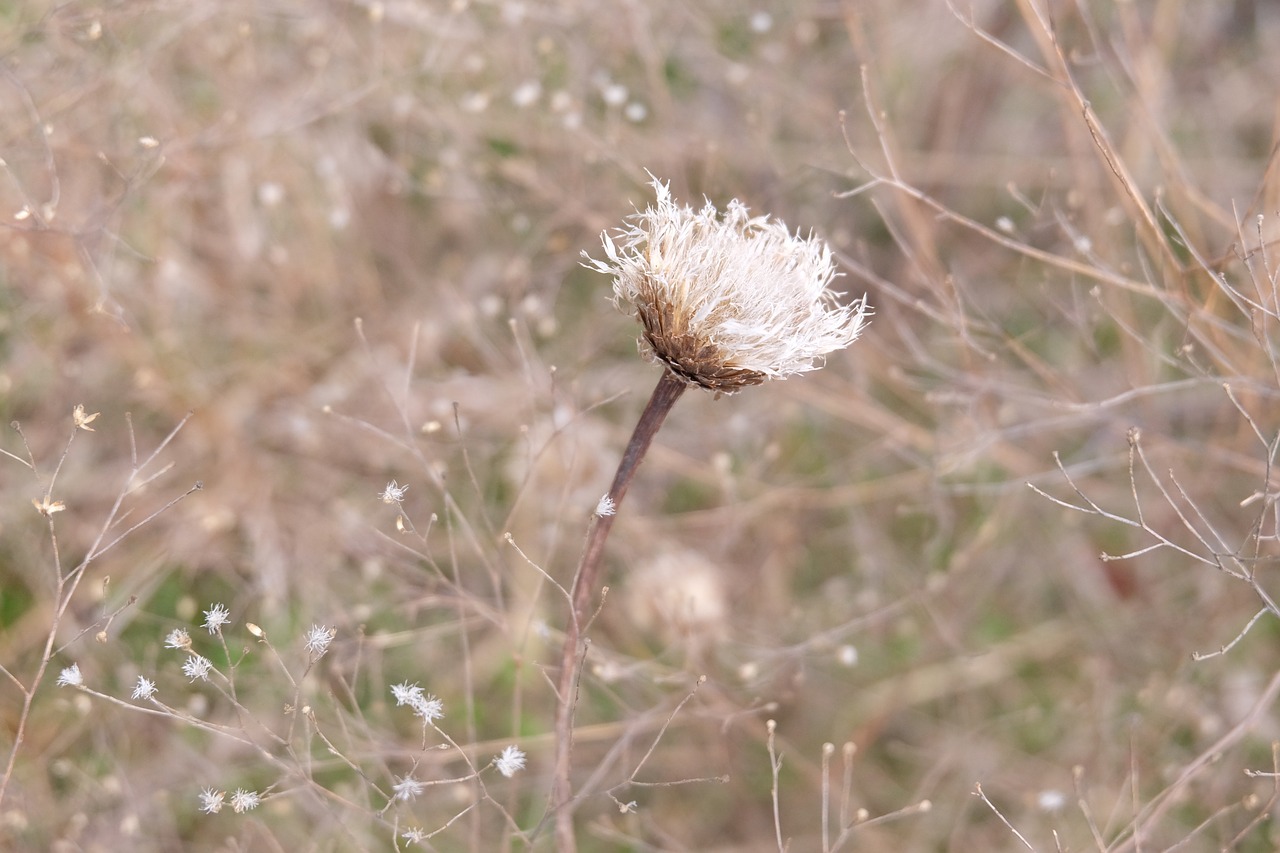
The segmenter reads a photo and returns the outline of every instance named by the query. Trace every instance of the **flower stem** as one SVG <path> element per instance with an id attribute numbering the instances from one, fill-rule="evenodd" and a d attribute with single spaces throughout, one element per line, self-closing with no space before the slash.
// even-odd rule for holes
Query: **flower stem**
<path id="1" fill-rule="evenodd" d="M 605 543 L 632 478 L 665 418 L 688 385 L 669 370 L 664 370 L 633 432 L 608 493 L 612 501 L 615 515 L 594 515 L 571 591 L 572 608 L 562 653 L 556 726 L 556 749 L 554 806 L 557 849 L 562 853 L 573 853 L 576 849 L 572 813 L 572 785 L 570 774 L 573 720 L 577 694 L 579 651 L 582 630 L 590 615 L 590 605 L 599 582 Z"/>

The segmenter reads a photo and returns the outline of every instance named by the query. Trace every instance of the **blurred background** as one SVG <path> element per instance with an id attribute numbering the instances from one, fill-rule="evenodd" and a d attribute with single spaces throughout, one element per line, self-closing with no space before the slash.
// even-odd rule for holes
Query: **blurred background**
<path id="1" fill-rule="evenodd" d="M 0 442 L 0 698 L 5 754 L 14 751 L 24 694 L 48 657 L 0 807 L 2 845 L 15 850 L 391 850 L 406 826 L 434 833 L 425 850 L 552 849 L 543 818 L 550 786 L 555 668 L 582 534 L 658 373 L 636 355 L 637 324 L 613 308 L 609 279 L 580 266 L 601 234 L 652 199 L 647 169 L 692 206 L 738 198 L 837 249 L 846 299 L 866 293 L 877 314 L 863 339 L 815 373 L 719 399 L 690 392 L 673 411 L 631 490 L 608 547 L 609 596 L 592 631 L 573 754 L 582 850 L 983 850 L 1275 850 L 1273 777 L 1276 738 L 1275 458 L 1280 426 L 1275 172 L 1278 10 L 1266 3 L 871 0 L 864 2 L 169 2 L 18 2 L 0 6 Z M 525 772 L 433 786 L 414 801 L 387 803 L 394 780 L 464 778 L 512 742 L 529 754 Z M 451 747 L 393 703 L 389 685 L 415 681 L 443 701 Z M 172 711 L 158 717 L 52 684 L 74 662 L 92 690 L 125 700 L 142 674 Z M 190 684 L 164 637 L 178 627 L 235 685 Z M 199 812 L 201 789 L 263 791 L 264 803 L 249 814 Z M 330 653 L 313 662 L 302 643 L 312 624 L 337 630 Z M 225 647 L 199 625 L 215 601 L 230 609 Z M 390 479 L 409 487 L 401 506 L 379 499 Z M 66 509 L 45 519 L 31 505 L 48 493 Z M 75 405 L 101 417 L 75 432 Z M 776 721 L 773 773 L 765 722 Z"/>

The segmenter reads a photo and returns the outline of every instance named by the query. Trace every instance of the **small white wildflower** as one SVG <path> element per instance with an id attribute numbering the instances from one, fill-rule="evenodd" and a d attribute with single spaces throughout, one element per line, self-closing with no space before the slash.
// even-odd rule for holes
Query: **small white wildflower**
<path id="1" fill-rule="evenodd" d="M 284 198 L 285 193 L 282 185 L 276 182 L 268 181 L 260 185 L 258 189 L 258 200 L 263 206 L 268 208 L 277 206 Z"/>
<path id="2" fill-rule="evenodd" d="M 200 655 L 192 654 L 187 658 L 182 667 L 182 671 L 188 678 L 190 682 L 194 682 L 198 680 L 207 681 L 213 666 L 210 660 Z"/>
<path id="3" fill-rule="evenodd" d="M 458 105 L 466 112 L 473 113 L 479 113 L 485 111 L 489 105 L 490 101 L 490 95 L 484 92 L 474 91 L 468 93 L 461 98 Z"/>
<path id="4" fill-rule="evenodd" d="M 1040 792 L 1037 797 L 1037 804 L 1041 811 L 1052 813 L 1060 812 L 1066 804 L 1067 799 L 1064 793 L 1055 789 L 1048 789 Z"/>
<path id="5" fill-rule="evenodd" d="M 426 784 L 416 779 L 410 774 L 398 779 L 392 786 L 395 793 L 394 798 L 403 801 L 408 801 L 413 799 L 422 794 L 426 787 Z"/>
<path id="6" fill-rule="evenodd" d="M 525 108 L 531 106 L 538 101 L 542 93 L 542 89 L 540 83 L 535 80 L 530 80 L 522 83 L 514 90 L 511 96 L 512 103 L 519 108 Z"/>
<path id="7" fill-rule="evenodd" d="M 500 755 L 493 760 L 498 771 L 505 777 L 509 778 L 526 767 L 526 756 L 515 744 L 505 747 Z"/>
<path id="8" fill-rule="evenodd" d="M 394 478 L 386 486 L 379 496 L 382 501 L 387 504 L 401 504 L 409 487 L 408 485 L 400 486 Z"/>
<path id="9" fill-rule="evenodd" d="M 426 723 L 430 724 L 444 716 L 443 702 L 433 695 L 419 696 L 415 702 L 411 703 L 415 714 L 423 719 Z"/>
<path id="10" fill-rule="evenodd" d="M 62 669 L 56 681 L 56 686 L 70 686 L 77 687 L 83 685 L 83 678 L 77 663 Z"/>
<path id="11" fill-rule="evenodd" d="M 412 705 L 420 701 L 424 698 L 423 690 L 419 685 L 403 682 L 398 684 L 392 685 L 391 690 L 398 706 L 407 705 Z"/>
<path id="12" fill-rule="evenodd" d="M 607 494 L 600 498 L 595 510 L 595 516 L 602 517 L 613 516 L 616 512 L 616 505 L 614 500 Z"/>
<path id="13" fill-rule="evenodd" d="M 642 102 L 633 100 L 628 103 L 624 109 L 623 114 L 626 119 L 634 123 L 642 123 L 648 116 L 648 107 Z"/>
<path id="14" fill-rule="evenodd" d="M 156 695 L 156 687 L 155 682 L 139 675 L 137 683 L 130 697 L 136 700 L 150 700 Z"/>
<path id="15" fill-rule="evenodd" d="M 841 665 L 848 667 L 852 667 L 858 664 L 859 658 L 859 654 L 857 648 L 851 644 L 844 644 L 839 647 L 837 651 L 837 659 Z"/>
<path id="16" fill-rule="evenodd" d="M 553 112 L 560 113 L 564 113 L 573 107 L 575 102 L 573 95 L 569 92 L 563 89 L 557 89 L 550 97 L 549 104 Z"/>
<path id="17" fill-rule="evenodd" d="M 231 805 L 234 811 L 238 814 L 255 809 L 261 802 L 261 798 L 259 794 L 253 791 L 238 788 L 231 796 Z"/>
<path id="18" fill-rule="evenodd" d="M 625 85 L 614 83 L 610 83 L 603 86 L 601 90 L 601 94 L 602 98 L 607 105 L 616 107 L 620 106 L 626 102 L 629 95 L 629 91 Z"/>
<path id="19" fill-rule="evenodd" d="M 325 654 L 336 635 L 336 629 L 331 629 L 323 625 L 313 625 L 307 633 L 305 639 L 305 649 L 312 655 L 317 658 Z"/>
<path id="20" fill-rule="evenodd" d="M 199 795 L 200 806 L 200 810 L 208 814 L 215 814 L 221 811 L 225 797 L 225 792 L 220 791 L 216 791 L 212 788 L 204 788 Z"/>
<path id="21" fill-rule="evenodd" d="M 428 834 L 423 829 L 416 827 L 411 827 L 401 833 L 401 838 L 405 840 L 408 844 L 418 843 L 424 841 L 428 838 Z"/>
<path id="22" fill-rule="evenodd" d="M 827 354 L 850 345 L 861 335 L 871 312 L 865 298 L 840 306 L 829 286 L 838 273 L 831 249 L 818 238 L 792 235 L 782 222 L 751 214 L 743 203 L 733 199 L 722 215 L 709 200 L 700 212 L 674 203 L 667 185 L 653 178 L 657 202 L 631 217 L 630 226 L 613 234 L 601 234 L 606 260 L 587 259 L 587 267 L 614 277 L 614 304 L 633 312 L 643 327 L 641 349 L 648 358 L 665 364 L 679 380 L 719 393 L 733 393 L 745 387 L 820 368 Z"/>
<path id="23" fill-rule="evenodd" d="M 205 620 L 203 625 L 210 634 L 220 633 L 222 627 L 230 623 L 229 611 L 225 606 L 220 603 L 216 603 L 208 610 L 204 611 Z"/>
<path id="24" fill-rule="evenodd" d="M 191 640 L 190 636 L 186 630 L 180 628 L 170 631 L 166 637 L 164 645 L 168 648 L 182 650 L 186 650 L 190 648 L 191 644 Z"/>

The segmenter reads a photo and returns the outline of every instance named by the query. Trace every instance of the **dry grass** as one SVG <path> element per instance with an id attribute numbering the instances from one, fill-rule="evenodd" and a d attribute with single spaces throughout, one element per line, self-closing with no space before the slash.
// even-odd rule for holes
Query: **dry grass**
<path id="1" fill-rule="evenodd" d="M 610 307 L 607 280 L 580 267 L 579 254 L 647 197 L 647 167 L 686 201 L 733 198 L 825 235 L 843 256 L 846 291 L 868 293 L 878 315 L 863 340 L 815 374 L 721 399 L 687 393 L 652 449 L 608 544 L 608 599 L 592 629 L 573 752 L 580 850 L 1272 850 L 1275 846 L 1275 768 L 1277 475 L 1280 351 L 1275 15 L 1264 3 L 869 2 L 781 4 L 383 3 L 160 2 L 0 7 L 0 422 L 18 424 L 0 439 L 0 741 L 14 758 L 0 805 L 1 846 L 17 850 L 385 850 L 410 825 L 434 833 L 427 850 L 548 849 L 557 655 L 582 534 L 657 370 L 634 356 L 635 325 Z M 225 679 L 190 684 L 165 636 L 184 627 Z M 389 692 L 406 680 L 441 698 L 447 716 L 426 730 Z M 203 788 L 259 791 L 264 802 L 245 814 L 199 812 Z M 528 768 L 506 780 L 488 762 L 513 742 L 528 754 Z M 313 623 L 337 630 L 332 648 L 316 661 L 302 646 Z M 199 626 L 214 601 L 230 609 L 224 644 Z M 407 773 L 436 784 L 409 802 L 387 800 Z M 139 675 L 155 680 L 162 706 L 128 698 Z M 54 686 L 57 672 L 75 662 L 88 690 Z M 391 478 L 410 486 L 401 507 L 378 500 Z M 102 415 L 77 433 L 74 406 Z M 41 516 L 32 498 L 66 505 Z"/>

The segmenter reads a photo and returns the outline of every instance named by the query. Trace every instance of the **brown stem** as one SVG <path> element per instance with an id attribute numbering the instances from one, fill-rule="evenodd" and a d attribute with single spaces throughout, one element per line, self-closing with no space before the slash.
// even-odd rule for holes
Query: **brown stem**
<path id="1" fill-rule="evenodd" d="M 576 846 L 572 813 L 572 786 L 570 771 L 574 711 L 577 697 L 580 634 L 590 614 L 590 605 L 599 582 L 605 543 L 630 482 L 666 416 L 687 386 L 669 370 L 664 370 L 633 432 L 608 493 L 616 514 L 593 517 L 571 592 L 572 606 L 561 659 L 556 729 L 555 791 L 554 796 L 556 846 L 559 853 L 574 853 Z"/>

